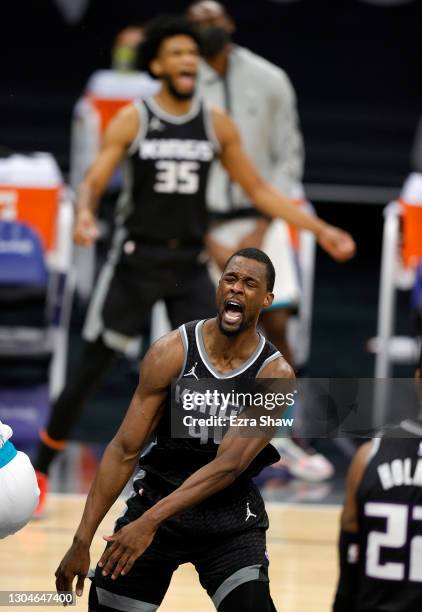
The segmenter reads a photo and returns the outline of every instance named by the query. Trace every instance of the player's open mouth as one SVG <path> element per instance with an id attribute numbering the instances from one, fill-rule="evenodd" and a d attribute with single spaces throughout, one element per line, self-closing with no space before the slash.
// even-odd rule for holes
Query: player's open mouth
<path id="1" fill-rule="evenodd" d="M 185 71 L 181 71 L 178 77 L 178 81 L 181 86 L 185 88 L 192 88 L 195 86 L 196 78 L 196 73 L 194 72 Z"/>
<path id="2" fill-rule="evenodd" d="M 242 317 L 244 310 L 244 306 L 240 303 L 234 300 L 227 300 L 224 305 L 223 318 L 226 323 L 230 324 L 234 324 L 239 323 Z"/>

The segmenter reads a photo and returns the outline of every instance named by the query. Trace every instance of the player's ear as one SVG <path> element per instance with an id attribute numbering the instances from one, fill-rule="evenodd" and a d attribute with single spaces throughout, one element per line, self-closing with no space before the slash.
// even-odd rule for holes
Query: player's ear
<path id="1" fill-rule="evenodd" d="M 272 303 L 274 299 L 274 294 L 270 292 L 268 292 L 264 300 L 263 308 L 265 308 L 269 307 Z"/>
<path id="2" fill-rule="evenodd" d="M 152 60 L 150 64 L 150 70 L 158 79 L 162 74 L 162 70 L 161 63 L 157 58 L 153 60 Z"/>
<path id="3" fill-rule="evenodd" d="M 236 30 L 236 26 L 234 21 L 231 17 L 227 15 L 225 19 L 226 19 L 226 28 L 229 34 L 232 35 Z"/>

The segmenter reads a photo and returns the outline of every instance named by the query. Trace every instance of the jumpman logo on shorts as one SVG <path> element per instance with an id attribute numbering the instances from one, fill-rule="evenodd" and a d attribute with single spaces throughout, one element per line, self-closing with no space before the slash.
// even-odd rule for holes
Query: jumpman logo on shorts
<path id="1" fill-rule="evenodd" d="M 245 522 L 251 517 L 255 517 L 256 519 L 257 515 L 253 513 L 252 513 L 250 509 L 249 502 L 247 502 L 247 506 L 246 511 L 247 509 L 247 515 L 245 521 Z"/>
<path id="2" fill-rule="evenodd" d="M 417 451 L 418 456 L 422 457 L 422 441 L 419 445 L 418 452 Z"/>
<path id="3" fill-rule="evenodd" d="M 184 377 L 191 376 L 195 377 L 197 381 L 198 380 L 199 380 L 198 376 L 197 376 L 195 371 L 197 366 L 197 362 L 196 361 L 193 367 L 192 367 L 190 371 L 185 374 L 184 373 Z"/>

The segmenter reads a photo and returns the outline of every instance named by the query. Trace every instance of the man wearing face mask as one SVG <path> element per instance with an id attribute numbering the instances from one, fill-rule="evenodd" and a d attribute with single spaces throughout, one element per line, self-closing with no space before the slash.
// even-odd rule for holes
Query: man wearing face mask
<path id="1" fill-rule="evenodd" d="M 187 10 L 187 18 L 198 28 L 203 60 L 199 70 L 198 88 L 200 95 L 210 103 L 222 108 L 232 116 L 238 127 L 245 150 L 264 176 L 280 189 L 294 197 L 294 192 L 302 178 L 304 159 L 303 143 L 298 121 L 295 92 L 286 73 L 278 67 L 247 49 L 235 44 L 230 40 L 236 25 L 221 3 L 211 0 L 202 0 L 192 3 Z M 220 164 L 216 161 L 211 170 L 208 184 L 207 205 L 215 221 L 207 242 L 208 249 L 213 260 L 212 267 L 221 267 L 229 256 L 237 249 L 247 247 L 261 248 L 272 260 L 277 272 L 273 306 L 262 313 L 260 321 L 264 326 L 267 338 L 275 345 L 290 363 L 294 363 L 287 340 L 287 324 L 290 313 L 297 305 L 299 294 L 298 278 L 286 222 L 278 220 L 270 221 L 258 213 L 242 189 L 232 183 Z M 293 476 L 312 481 L 324 480 L 333 474 L 333 468 L 323 456 L 306 453 L 290 439 L 284 438 L 283 457 L 287 457 L 286 466 Z"/>
<path id="2" fill-rule="evenodd" d="M 284 71 L 248 50 L 230 42 L 235 28 L 234 22 L 220 3 L 209 0 L 201 0 L 191 5 L 187 11 L 187 18 L 198 27 L 201 43 L 201 53 L 204 59 L 199 71 L 198 88 L 200 95 L 209 102 L 227 111 L 238 125 L 243 145 L 249 156 L 268 180 L 287 193 L 291 193 L 293 185 L 301 180 L 304 160 L 302 140 L 298 124 L 294 89 Z M 263 315 L 261 321 L 264 325 L 268 337 L 286 357 L 292 361 L 286 339 L 286 328 L 289 311 L 298 303 L 298 285 L 285 222 L 271 224 L 264 218 L 258 215 L 245 193 L 230 181 L 219 164 L 215 164 L 209 179 L 207 204 L 216 221 L 209 245 L 211 254 L 219 266 L 240 245 L 261 247 L 268 252 L 267 243 L 276 242 L 278 254 L 270 253 L 275 263 L 280 281 L 275 293 L 274 307 Z"/>

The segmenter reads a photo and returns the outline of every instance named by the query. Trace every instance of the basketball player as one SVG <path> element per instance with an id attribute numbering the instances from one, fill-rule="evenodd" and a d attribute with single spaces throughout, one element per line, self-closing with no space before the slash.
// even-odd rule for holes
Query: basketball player
<path id="1" fill-rule="evenodd" d="M 217 154 L 233 180 L 237 181 L 261 210 L 269 216 L 281 217 L 315 233 L 320 245 L 339 261 L 352 257 L 356 246 L 349 234 L 301 211 L 260 176 L 243 151 L 235 125 L 224 112 L 210 109 L 194 98 L 198 59 L 197 35 L 192 27 L 182 19 L 162 16 L 145 27 L 145 37 L 140 54 L 142 61 L 141 69 L 147 69 L 163 83 L 160 92 L 152 99 L 123 108 L 108 127 L 101 152 L 80 187 L 76 207 L 75 242 L 80 245 L 91 245 L 98 236 L 95 214 L 99 199 L 119 162 L 126 157 L 126 187 L 121 198 L 114 242 L 92 298 L 83 333 L 85 343 L 78 371 L 55 403 L 46 431 L 42 433 L 42 442 L 36 463 L 40 486 L 45 490 L 48 467 L 56 453 L 63 447 L 72 426 L 78 418 L 84 403 L 106 370 L 116 350 L 130 352 L 134 339 L 141 334 L 146 318 L 156 300 L 165 299 L 171 325 L 175 328 L 186 320 L 209 317 L 214 311 L 214 290 L 201 254 L 207 227 L 205 191 L 209 166 Z"/>
<path id="2" fill-rule="evenodd" d="M 21 451 L 17 451 L 10 439 L 13 433 L 11 428 L 0 421 L 0 539 L 4 538 L 17 532 L 28 523 L 38 503 L 39 491 L 34 469 L 27 455 Z"/>
<path id="3" fill-rule="evenodd" d="M 422 381 L 422 350 L 415 382 L 421 412 L 416 420 L 404 420 L 398 427 L 391 430 L 384 437 L 376 438 L 360 447 L 349 469 L 345 502 L 341 519 L 341 529 L 339 541 L 340 576 L 333 608 L 333 612 L 415 612 L 422 609 Z"/>
<path id="4" fill-rule="evenodd" d="M 196 437 L 181 439 L 170 436 L 171 379 L 217 379 L 294 378 L 294 372 L 277 350 L 255 329 L 261 310 L 272 303 L 275 272 L 267 255 L 256 249 L 245 249 L 238 252 L 228 261 L 217 288 L 217 317 L 210 319 L 190 322 L 164 336 L 150 348 L 142 364 L 139 383 L 126 416 L 118 432 L 107 448 L 88 496 L 84 512 L 72 545 L 55 573 L 57 590 L 71 590 L 74 577 L 78 576 L 76 591 L 81 593 L 89 565 L 89 548 L 96 529 L 132 474 L 141 450 L 153 433 L 154 441 L 140 459 L 141 470 L 134 480 L 134 492 L 127 502 L 127 511 L 116 523 L 114 535 L 105 538 L 109 543 L 98 564 L 90 593 L 90 612 L 117 610 L 156 610 L 160 605 L 174 572 L 181 563 L 190 562 L 196 566 L 201 583 L 220 612 L 268 612 L 276 610 L 269 594 L 265 537 L 268 521 L 263 501 L 251 478 L 280 456 L 269 443 L 271 436 L 248 438 L 224 437 L 219 446 L 211 440 Z"/>

